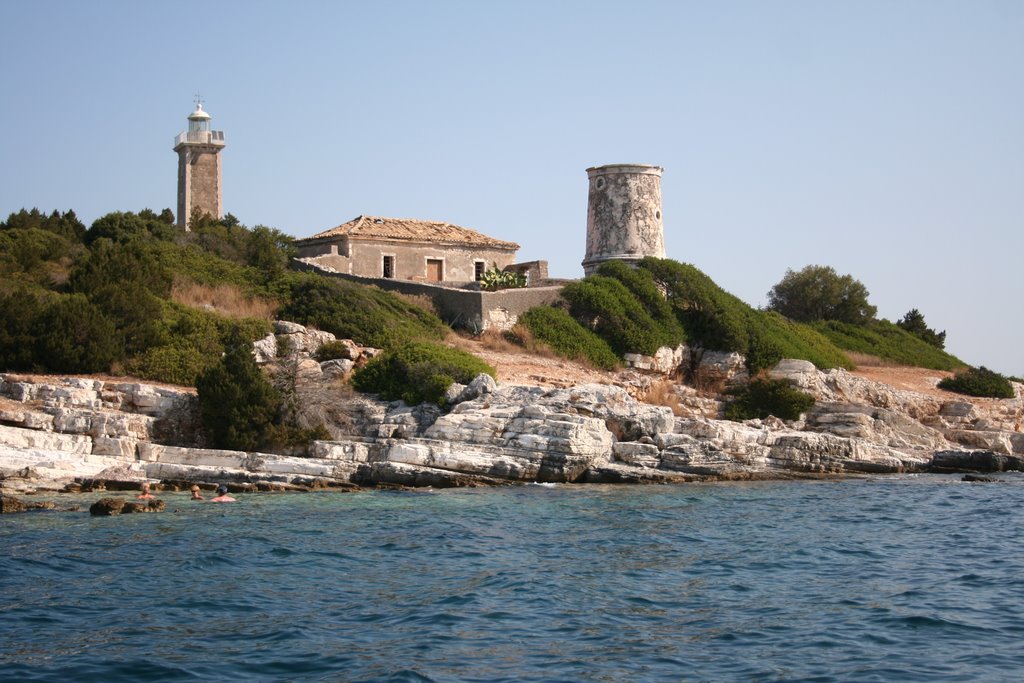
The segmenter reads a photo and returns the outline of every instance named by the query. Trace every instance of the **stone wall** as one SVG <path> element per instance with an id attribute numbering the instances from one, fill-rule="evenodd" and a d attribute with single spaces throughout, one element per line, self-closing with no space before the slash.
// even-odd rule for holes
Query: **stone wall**
<path id="1" fill-rule="evenodd" d="M 223 216 L 222 199 L 221 166 L 219 153 L 223 147 L 213 146 L 186 145 L 179 152 L 178 195 L 178 225 L 186 225 L 193 211 L 197 209 L 204 214 L 208 214 L 218 219 Z"/>
<path id="2" fill-rule="evenodd" d="M 326 271 L 317 264 L 299 260 L 293 263 L 296 268 L 367 285 L 373 285 L 385 290 L 416 296 L 426 296 L 431 300 L 439 316 L 453 327 L 479 332 L 489 329 L 510 329 L 517 321 L 519 315 L 536 306 L 550 305 L 560 298 L 561 286 L 552 286 L 502 290 L 496 292 L 462 289 L 433 284 L 399 280 L 360 277 L 343 273 Z"/>

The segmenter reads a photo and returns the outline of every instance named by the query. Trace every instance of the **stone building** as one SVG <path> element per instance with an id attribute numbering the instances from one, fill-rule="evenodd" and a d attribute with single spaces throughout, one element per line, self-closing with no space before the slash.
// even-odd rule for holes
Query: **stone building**
<path id="1" fill-rule="evenodd" d="M 223 131 L 210 130 L 211 116 L 203 110 L 202 104 L 198 103 L 196 109 L 188 118 L 188 130 L 176 136 L 174 150 L 179 157 L 178 172 L 177 225 L 188 231 L 192 213 L 208 214 L 217 219 L 223 218 L 222 177 L 220 152 L 225 146 Z"/>
<path id="2" fill-rule="evenodd" d="M 633 164 L 613 164 L 587 169 L 589 184 L 586 248 L 585 258 L 582 262 L 585 274 L 591 274 L 603 261 L 618 260 L 634 263 L 647 256 L 665 258 L 660 178 L 663 168 L 656 166 Z"/>
<path id="3" fill-rule="evenodd" d="M 423 282 L 461 284 L 479 280 L 485 271 L 495 267 L 502 270 L 515 263 L 518 244 L 493 238 L 476 231 L 444 222 L 364 216 L 359 216 L 351 221 L 296 242 L 300 258 L 319 266 L 325 266 L 337 272 L 367 278 L 399 279 Z"/>

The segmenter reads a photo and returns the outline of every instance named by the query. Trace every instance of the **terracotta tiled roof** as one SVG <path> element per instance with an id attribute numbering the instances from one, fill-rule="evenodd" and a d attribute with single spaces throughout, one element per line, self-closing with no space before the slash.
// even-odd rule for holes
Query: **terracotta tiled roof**
<path id="1" fill-rule="evenodd" d="M 516 243 L 496 239 L 470 229 L 443 222 L 409 219 L 402 219 L 368 216 L 358 216 L 357 218 L 331 229 L 316 234 L 299 242 L 344 236 L 353 238 L 393 240 L 464 246 L 471 246 L 518 250 L 520 246 Z"/>

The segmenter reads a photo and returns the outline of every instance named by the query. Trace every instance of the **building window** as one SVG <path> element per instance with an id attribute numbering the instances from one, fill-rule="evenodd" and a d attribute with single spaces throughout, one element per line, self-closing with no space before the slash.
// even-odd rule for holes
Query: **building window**
<path id="1" fill-rule="evenodd" d="M 474 261 L 474 277 L 475 281 L 480 281 L 485 273 L 486 265 L 484 261 Z"/>
<path id="2" fill-rule="evenodd" d="M 384 256 L 383 259 L 382 278 L 391 279 L 395 277 L 394 262 L 395 256 Z"/>
<path id="3" fill-rule="evenodd" d="M 439 282 L 443 281 L 443 259 L 427 259 L 426 264 L 426 280 L 432 282 Z"/>

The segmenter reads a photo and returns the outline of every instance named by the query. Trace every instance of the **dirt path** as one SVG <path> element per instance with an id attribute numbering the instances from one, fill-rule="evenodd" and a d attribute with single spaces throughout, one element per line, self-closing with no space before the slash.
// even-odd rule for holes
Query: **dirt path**
<path id="1" fill-rule="evenodd" d="M 525 353 L 520 349 L 498 349 L 476 340 L 459 337 L 448 340 L 457 347 L 475 354 L 496 368 L 499 381 L 505 383 L 560 387 L 583 383 L 617 383 L 618 373 L 593 369 L 562 359 Z M 897 366 L 876 366 L 864 365 L 850 373 L 901 390 L 915 392 L 951 400 L 956 398 L 958 394 L 938 389 L 936 385 L 942 378 L 953 376 L 951 372 L 924 368 Z"/>

